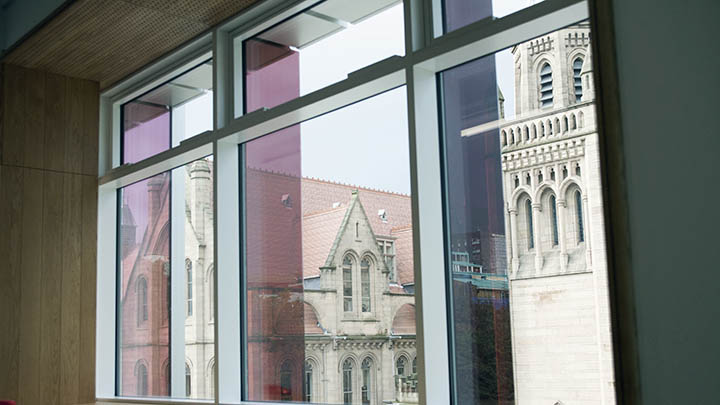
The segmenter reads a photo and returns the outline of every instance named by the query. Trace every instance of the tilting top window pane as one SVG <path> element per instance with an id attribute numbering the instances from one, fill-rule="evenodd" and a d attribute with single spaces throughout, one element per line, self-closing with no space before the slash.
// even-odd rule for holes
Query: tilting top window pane
<path id="1" fill-rule="evenodd" d="M 349 73 L 394 55 L 404 55 L 404 26 L 402 2 L 395 0 L 327 0 L 316 5 L 243 42 L 245 71 L 245 111 L 250 112 L 263 107 L 270 108 L 345 79 Z"/>
<path id="2" fill-rule="evenodd" d="M 540 2 L 541 0 L 443 0 L 443 20 L 444 32 L 448 32 L 453 31 L 471 23 L 490 17 L 499 18 L 518 11 Z"/>
<path id="3" fill-rule="evenodd" d="M 121 164 L 137 162 L 177 145 L 182 141 L 212 128 L 213 103 L 212 98 L 212 61 L 208 61 L 127 103 L 122 106 L 122 141 Z"/>
<path id="4" fill-rule="evenodd" d="M 402 356 L 408 361 L 416 357 L 414 275 L 406 99 L 404 88 L 399 88 L 326 115 L 254 140 L 244 145 L 243 179 L 244 183 L 245 266 L 242 273 L 245 278 L 246 338 L 246 400 L 255 401 L 285 400 L 335 404 L 354 404 L 417 403 L 417 375 L 407 369 L 401 375 L 396 373 L 392 359 Z M 395 278 L 391 277 L 377 239 L 395 241 Z"/>
<path id="5" fill-rule="evenodd" d="M 444 142 L 447 194 L 448 275 L 451 285 L 453 362 L 457 404 L 564 403 L 613 404 L 615 398 L 602 195 L 595 107 L 589 24 L 582 22 L 533 39 L 442 73 Z M 573 70 L 578 59 L 584 64 Z"/>

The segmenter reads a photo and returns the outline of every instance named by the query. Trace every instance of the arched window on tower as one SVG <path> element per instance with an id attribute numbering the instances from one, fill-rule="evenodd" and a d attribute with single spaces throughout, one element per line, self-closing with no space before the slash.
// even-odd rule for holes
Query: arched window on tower
<path id="1" fill-rule="evenodd" d="M 186 274 L 187 280 L 186 278 L 187 288 L 186 294 L 187 300 L 187 315 L 188 317 L 193 315 L 193 278 L 192 263 L 190 259 L 186 259 Z"/>
<path id="2" fill-rule="evenodd" d="M 191 371 L 189 366 L 186 362 L 185 367 L 185 379 L 186 397 L 190 397 L 192 394 L 192 390 Z"/>
<path id="3" fill-rule="evenodd" d="M 304 402 L 313 402 L 313 368 L 312 363 L 305 361 L 304 378 Z"/>
<path id="4" fill-rule="evenodd" d="M 557 203 L 555 195 L 551 195 L 549 201 L 550 201 L 551 215 L 552 240 L 553 247 L 559 244 L 558 220 L 557 215 Z"/>
<path id="5" fill-rule="evenodd" d="M 412 372 L 413 374 L 417 374 L 417 357 L 414 357 L 412 363 Z"/>
<path id="6" fill-rule="evenodd" d="M 362 312 L 371 312 L 371 299 L 370 276 L 370 263 L 367 258 L 363 258 L 361 262 L 361 296 L 362 300 L 361 304 L 362 308 Z"/>
<path id="7" fill-rule="evenodd" d="M 352 360 L 348 358 L 343 362 L 342 373 L 343 374 L 342 378 L 343 400 L 344 405 L 349 405 L 353 403 L 352 375 L 353 371 L 353 365 Z"/>
<path id="8" fill-rule="evenodd" d="M 553 94 L 552 73 L 552 69 L 549 63 L 545 62 L 542 66 L 540 72 L 540 104 L 541 108 L 552 107 L 553 103 Z"/>
<path id="9" fill-rule="evenodd" d="M 400 356 L 396 362 L 396 374 L 399 376 L 405 376 L 406 369 L 407 365 L 407 358 L 404 356 Z"/>
<path id="10" fill-rule="evenodd" d="M 136 369 L 136 392 L 138 396 L 148 396 L 148 375 L 146 366 L 142 363 L 138 362 Z"/>
<path id="11" fill-rule="evenodd" d="M 148 320 L 148 303 L 147 282 L 145 278 L 140 278 L 137 283 L 137 325 L 140 326 L 144 322 Z"/>
<path id="12" fill-rule="evenodd" d="M 530 199 L 525 200 L 526 217 L 528 230 L 528 248 L 533 250 L 534 246 L 534 237 L 533 220 L 532 205 Z"/>
<path id="13" fill-rule="evenodd" d="M 372 359 L 368 357 L 363 360 L 361 367 L 362 375 L 361 400 L 362 405 L 368 405 L 371 403 L 372 389 Z"/>
<path id="14" fill-rule="evenodd" d="M 581 193 L 578 189 L 575 193 L 576 216 L 577 216 L 576 220 L 578 228 L 578 243 L 584 242 L 584 230 L 583 217 L 582 198 Z"/>
<path id="15" fill-rule="evenodd" d="M 580 102 L 582 98 L 582 87 L 581 74 L 583 62 L 583 57 L 576 57 L 573 62 L 573 71 L 574 87 L 575 101 Z"/>
<path id="16" fill-rule="evenodd" d="M 292 399 L 292 381 L 293 369 L 290 360 L 285 360 L 282 365 L 280 372 L 280 400 L 284 401 L 288 401 Z"/>
<path id="17" fill-rule="evenodd" d="M 350 255 L 346 255 L 343 261 L 343 307 L 345 312 L 353 312 L 353 287 L 352 276 L 353 260 Z"/>

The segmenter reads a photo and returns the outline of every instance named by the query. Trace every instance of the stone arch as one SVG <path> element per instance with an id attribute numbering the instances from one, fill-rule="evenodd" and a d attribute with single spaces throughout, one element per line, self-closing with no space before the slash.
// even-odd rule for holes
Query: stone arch
<path id="1" fill-rule="evenodd" d="M 548 190 L 554 194 L 557 194 L 555 189 L 552 183 L 547 181 L 545 181 L 538 185 L 538 186 L 534 194 L 533 202 L 536 203 L 540 202 L 543 194 Z"/>
<path id="2" fill-rule="evenodd" d="M 554 188 L 548 185 L 544 185 L 538 189 L 536 202 L 540 204 L 541 209 L 538 221 L 539 225 L 537 230 L 543 251 L 558 247 L 560 241 L 558 212 L 557 209 L 557 194 Z M 553 199 L 555 203 L 555 209 L 553 209 Z"/>
<path id="3" fill-rule="evenodd" d="M 353 370 L 355 373 L 359 364 L 360 364 L 357 355 L 351 352 L 347 352 L 343 354 L 342 355 L 338 360 L 337 368 L 339 373 L 342 373 L 343 369 L 343 364 L 344 364 L 346 360 L 350 360 L 352 362 L 353 366 Z"/>
<path id="4" fill-rule="evenodd" d="M 565 115 L 563 116 L 562 125 L 562 132 L 567 132 L 569 129 L 569 120 L 567 115 Z"/>
<path id="5" fill-rule="evenodd" d="M 531 192 L 530 191 L 528 187 L 524 186 L 519 186 L 513 193 L 511 197 L 511 204 L 510 209 L 517 209 L 521 194 L 527 194 L 528 198 L 530 199 Z"/>
<path id="6" fill-rule="evenodd" d="M 535 123 L 532 124 L 532 129 L 533 139 L 537 139 L 538 137 L 537 127 Z"/>
<path id="7" fill-rule="evenodd" d="M 552 123 L 553 122 L 549 119 L 547 119 L 546 122 L 546 126 L 547 130 L 546 135 L 550 136 L 555 134 L 554 133 Z"/>
<path id="8" fill-rule="evenodd" d="M 570 181 L 566 183 L 561 191 L 562 195 L 565 200 L 566 206 L 564 217 L 565 229 L 564 234 L 568 242 L 569 246 L 576 246 L 587 239 L 587 227 L 585 209 L 583 202 L 586 197 L 583 190 L 577 182 Z M 580 194 L 580 201 L 577 201 L 576 192 Z"/>
<path id="9" fill-rule="evenodd" d="M 525 125 L 523 129 L 523 131 L 524 137 L 526 142 L 529 142 L 531 138 L 530 137 L 530 133 L 529 129 L 527 125 Z"/>
<path id="10" fill-rule="evenodd" d="M 580 129 L 584 127 L 584 115 L 583 111 L 579 111 L 578 114 L 578 128 Z"/>
<path id="11" fill-rule="evenodd" d="M 503 147 L 508 145 L 507 139 L 507 135 L 506 130 L 502 130 L 501 133 L 501 137 L 502 145 Z"/>
<path id="12" fill-rule="evenodd" d="M 571 114 L 571 128 L 572 130 L 576 130 L 577 128 L 577 119 L 575 113 Z"/>
<path id="13" fill-rule="evenodd" d="M 559 118 L 555 116 L 554 121 L 554 128 L 553 132 L 555 135 L 559 135 L 562 133 L 561 128 L 561 123 Z"/>

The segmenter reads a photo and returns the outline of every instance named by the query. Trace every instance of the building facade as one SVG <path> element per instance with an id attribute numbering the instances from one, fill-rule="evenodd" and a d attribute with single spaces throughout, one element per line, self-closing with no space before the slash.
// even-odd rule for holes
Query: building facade
<path id="1" fill-rule="evenodd" d="M 516 403 L 521 404 L 613 404 L 615 400 L 603 210 L 589 24 L 579 24 L 518 45 L 513 48 L 515 88 L 515 118 L 501 121 L 499 130 L 501 145 L 507 247 Z"/>
<path id="2" fill-rule="evenodd" d="M 250 378 L 250 385 L 269 398 L 295 401 L 362 404 L 417 403 L 414 293 L 410 196 L 259 170 L 248 170 L 248 187 L 261 183 L 264 197 L 277 203 L 263 219 L 272 226 L 284 224 L 282 216 L 298 208 L 301 212 L 303 282 L 300 291 L 275 286 L 249 287 L 248 302 L 274 314 L 274 319 L 248 336 L 248 348 L 263 365 L 263 373 Z M 179 381 L 172 375 L 170 361 L 170 254 L 169 225 L 178 213 L 170 211 L 172 175 L 166 173 L 143 182 L 145 196 L 123 201 L 121 220 L 123 285 L 121 308 L 121 394 L 133 396 L 171 396 L 170 380 Z M 184 306 L 185 395 L 194 398 L 212 398 L 214 389 L 213 272 L 212 163 L 201 159 L 179 170 L 184 182 L 185 208 L 183 213 L 185 262 Z M 283 297 L 282 289 L 295 298 L 270 302 L 267 296 Z M 135 218 L 141 210 L 145 232 L 139 231 Z M 248 315 L 250 323 L 257 323 L 254 309 Z M 301 296 L 302 307 L 290 304 Z M 297 324 L 302 327 L 298 338 Z"/>

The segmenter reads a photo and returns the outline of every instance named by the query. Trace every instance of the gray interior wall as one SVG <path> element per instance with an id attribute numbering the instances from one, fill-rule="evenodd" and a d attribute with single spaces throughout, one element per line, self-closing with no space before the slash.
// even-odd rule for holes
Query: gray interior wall
<path id="1" fill-rule="evenodd" d="M 716 403 L 720 400 L 720 301 L 720 210 L 719 197 L 720 127 L 716 120 L 720 113 L 720 52 L 717 42 L 720 36 L 720 2 L 716 0 L 695 0 L 680 2 L 673 0 L 613 0 L 623 136 L 625 143 L 633 273 L 635 292 L 641 392 L 644 404 L 685 404 Z"/>

